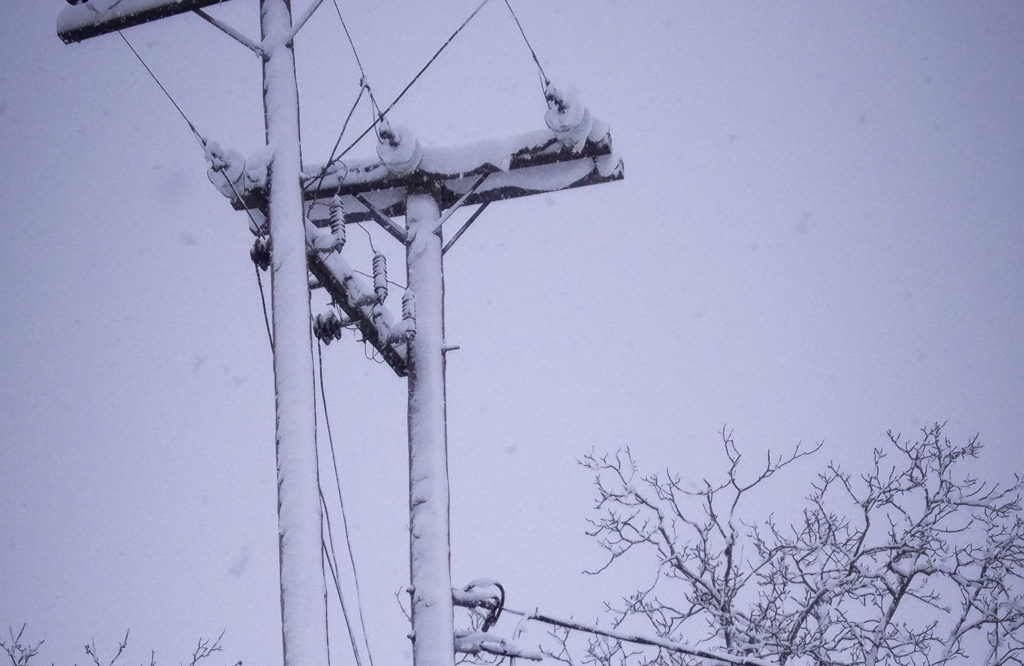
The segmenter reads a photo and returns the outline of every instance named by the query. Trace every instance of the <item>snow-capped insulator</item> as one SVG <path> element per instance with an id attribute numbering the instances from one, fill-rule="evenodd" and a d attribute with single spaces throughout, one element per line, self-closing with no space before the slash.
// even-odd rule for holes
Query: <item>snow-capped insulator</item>
<path id="1" fill-rule="evenodd" d="M 334 237 L 334 249 L 338 251 L 342 250 L 346 241 L 346 236 L 345 213 L 341 198 L 336 194 L 330 205 L 330 211 L 329 215 L 331 231 Z"/>
<path id="2" fill-rule="evenodd" d="M 402 297 L 402 316 L 403 320 L 413 322 L 415 321 L 415 299 L 413 293 L 407 289 Z"/>
<path id="3" fill-rule="evenodd" d="M 269 239 L 265 240 L 262 238 L 256 238 L 250 251 L 250 256 L 252 260 L 261 270 L 265 271 L 269 268 L 271 260 L 271 255 Z"/>
<path id="4" fill-rule="evenodd" d="M 374 289 L 378 303 L 383 304 L 388 294 L 387 269 L 386 257 L 380 253 L 376 253 L 373 258 L 373 273 Z"/>
<path id="5" fill-rule="evenodd" d="M 545 115 L 545 122 L 561 143 L 577 152 L 582 149 L 592 128 L 593 120 L 589 111 L 579 100 L 576 96 L 562 89 L 549 85 L 544 92 L 549 108 Z"/>
<path id="6" fill-rule="evenodd" d="M 391 344 L 397 344 L 411 341 L 415 336 L 415 307 L 412 292 L 406 290 L 402 299 L 402 320 L 397 324 L 390 326 L 388 330 L 388 342 Z"/>
<path id="7" fill-rule="evenodd" d="M 414 172 L 419 166 L 423 156 L 422 149 L 418 140 L 408 128 L 400 126 L 395 127 L 387 126 L 379 134 L 380 140 L 377 146 L 377 153 L 381 160 L 394 175 L 402 176 Z"/>
<path id="8" fill-rule="evenodd" d="M 330 342 L 341 338 L 343 323 L 334 311 L 330 312 L 317 314 L 314 319 L 313 326 L 314 335 L 325 344 L 330 344 Z"/>

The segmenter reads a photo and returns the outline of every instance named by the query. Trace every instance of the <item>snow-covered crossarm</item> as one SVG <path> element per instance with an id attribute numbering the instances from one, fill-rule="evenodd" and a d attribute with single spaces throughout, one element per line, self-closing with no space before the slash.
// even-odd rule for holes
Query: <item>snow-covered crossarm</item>
<path id="1" fill-rule="evenodd" d="M 83 2 L 64 9 L 58 17 L 57 28 L 58 36 L 66 43 L 79 42 L 89 38 L 113 32 L 158 19 L 198 9 L 227 1 L 225 0 L 87 0 Z"/>
<path id="2" fill-rule="evenodd" d="M 423 148 L 418 169 L 404 175 L 396 175 L 379 159 L 346 160 L 332 165 L 324 172 L 322 166 L 308 168 L 303 178 L 305 197 L 311 220 L 320 227 L 328 224 L 330 203 L 336 195 L 340 197 L 349 221 L 369 220 L 373 214 L 358 198 L 363 198 L 384 214 L 391 217 L 404 215 L 408 190 L 429 184 L 438 198 L 441 210 L 449 208 L 472 188 L 482 174 L 488 178 L 462 203 L 470 205 L 619 180 L 623 179 L 623 164 L 612 148 L 610 135 L 604 123 L 595 122 L 585 142 L 577 149 L 564 145 L 551 130 L 546 129 L 499 140 L 491 140 L 455 148 Z M 237 185 L 242 201 L 237 200 L 232 192 L 222 189 L 237 209 L 264 207 L 267 195 L 266 184 L 245 179 Z"/>
<path id="3" fill-rule="evenodd" d="M 374 290 L 373 285 L 354 272 L 339 252 L 325 254 L 312 249 L 308 253 L 309 270 L 321 285 L 331 295 L 332 299 L 359 329 L 365 340 L 371 344 L 397 375 L 404 377 L 407 373 L 406 341 L 400 337 L 391 334 L 402 326 L 387 309 L 377 304 L 370 304 Z"/>

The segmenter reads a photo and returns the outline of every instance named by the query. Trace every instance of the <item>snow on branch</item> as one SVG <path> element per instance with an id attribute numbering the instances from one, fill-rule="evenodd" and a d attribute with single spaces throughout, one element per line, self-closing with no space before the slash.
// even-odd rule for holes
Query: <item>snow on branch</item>
<path id="1" fill-rule="evenodd" d="M 820 447 L 796 448 L 787 455 L 769 457 L 752 470 L 727 431 L 721 433 L 726 466 L 722 476 L 696 483 L 671 472 L 643 473 L 629 450 L 585 456 L 580 463 L 594 473 L 597 496 L 590 532 L 608 557 L 594 573 L 603 572 L 625 558 L 648 558 L 657 580 L 650 588 L 636 591 L 612 608 L 614 625 L 646 626 L 663 640 L 697 639 L 731 654 L 749 654 L 774 663 L 830 663 L 939 665 L 1020 663 L 1024 656 L 1024 524 L 1020 514 L 1024 481 L 1018 477 L 1008 487 L 979 480 L 965 470 L 980 452 L 977 436 L 956 445 L 945 436 L 943 424 L 935 424 L 913 440 L 890 433 L 887 445 L 874 451 L 868 471 L 856 476 L 831 463 L 817 476 L 792 525 L 750 511 L 764 505 L 753 499 L 775 475 Z M 591 643 L 588 658 L 603 664 L 647 663 L 643 658 Z M 987 644 L 987 655 L 971 655 L 970 645 Z"/>

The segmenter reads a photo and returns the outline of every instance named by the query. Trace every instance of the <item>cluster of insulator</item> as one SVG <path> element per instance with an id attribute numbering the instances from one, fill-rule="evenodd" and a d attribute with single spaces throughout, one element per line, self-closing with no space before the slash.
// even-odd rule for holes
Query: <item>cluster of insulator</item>
<path id="1" fill-rule="evenodd" d="M 316 314 L 313 323 L 313 331 L 315 336 L 325 344 L 330 344 L 331 341 L 340 339 L 341 337 L 344 324 L 335 312 Z"/>
<path id="2" fill-rule="evenodd" d="M 380 253 L 375 253 L 372 264 L 373 274 L 374 291 L 379 304 L 383 304 L 388 294 L 387 267 L 386 259 L 384 255 Z"/>
<path id="3" fill-rule="evenodd" d="M 341 251 L 345 245 L 346 239 L 346 234 L 345 211 L 340 197 L 336 194 L 330 206 L 329 218 L 331 231 L 334 239 L 332 249 L 336 251 Z"/>
<path id="4" fill-rule="evenodd" d="M 271 252 L 269 239 L 265 240 L 262 238 L 256 238 L 250 251 L 250 256 L 252 260 L 261 270 L 265 271 L 269 268 L 271 260 Z"/>
<path id="5" fill-rule="evenodd" d="M 594 120 L 586 106 L 581 103 L 575 96 L 567 91 L 548 84 L 545 89 L 545 98 L 549 107 L 545 117 L 546 124 L 554 133 L 556 137 L 563 145 L 576 151 L 581 150 L 594 126 Z"/>

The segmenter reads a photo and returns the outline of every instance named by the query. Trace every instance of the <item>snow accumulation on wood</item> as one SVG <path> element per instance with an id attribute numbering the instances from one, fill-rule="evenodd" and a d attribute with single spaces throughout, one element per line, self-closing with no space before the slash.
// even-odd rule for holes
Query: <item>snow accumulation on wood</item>
<path id="1" fill-rule="evenodd" d="M 65 43 L 78 42 L 88 38 L 119 30 L 162 18 L 225 2 L 227 0 L 89 0 L 84 3 L 68 7 L 62 11 L 58 18 L 57 25 L 57 33 Z"/>
<path id="2" fill-rule="evenodd" d="M 428 180 L 438 184 L 441 208 L 446 209 L 472 188 L 481 175 L 488 176 L 463 203 L 470 205 L 623 179 L 623 163 L 612 149 L 611 138 L 606 125 L 594 120 L 588 139 L 577 146 L 566 146 L 553 131 L 546 129 L 495 140 L 488 140 L 453 148 L 423 147 L 419 167 L 411 173 L 396 176 L 380 158 L 366 158 L 338 161 L 324 172 L 322 164 L 308 167 L 302 181 L 311 221 L 318 226 L 328 225 L 329 205 L 335 195 L 340 196 L 349 221 L 369 220 L 372 214 L 355 196 L 361 195 L 386 216 L 404 215 L 406 195 L 410 188 Z M 265 163 L 261 157 L 251 157 L 230 170 L 242 175 L 233 186 L 243 200 L 237 200 L 235 193 L 219 172 L 209 178 L 232 202 L 236 209 L 262 208 L 266 201 Z"/>

